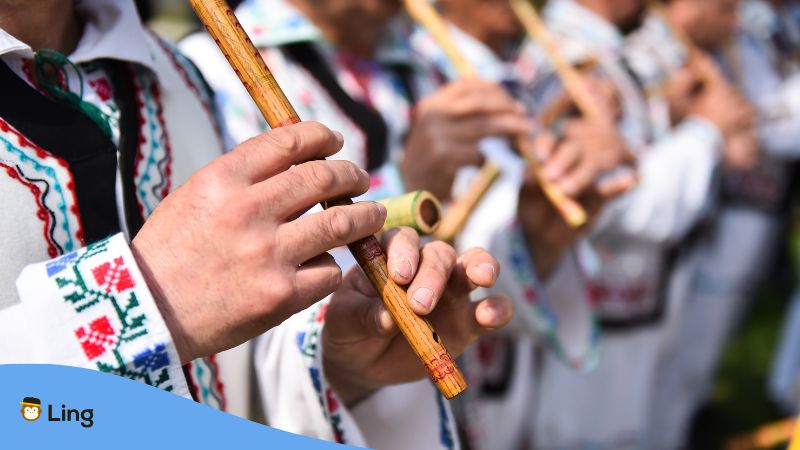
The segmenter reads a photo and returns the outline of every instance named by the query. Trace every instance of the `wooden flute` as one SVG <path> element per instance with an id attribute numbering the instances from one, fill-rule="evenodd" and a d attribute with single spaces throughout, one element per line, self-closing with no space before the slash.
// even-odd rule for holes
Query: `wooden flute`
<path id="1" fill-rule="evenodd" d="M 713 68 L 705 64 L 698 64 L 698 57 L 702 52 L 694 43 L 688 35 L 678 26 L 674 22 L 669 16 L 663 4 L 657 1 L 650 1 L 650 11 L 662 19 L 667 26 L 670 32 L 681 44 L 687 52 L 686 64 L 694 67 L 698 72 L 701 84 L 704 85 L 720 81 L 720 74 L 713 70 Z"/>
<path id="2" fill-rule="evenodd" d="M 443 50 L 462 78 L 478 77 L 478 71 L 464 55 L 455 43 L 445 22 L 433 6 L 426 0 L 404 0 L 406 9 L 412 18 L 426 29 Z M 466 222 L 468 217 L 500 174 L 496 166 L 487 162 L 468 190 L 468 194 L 457 200 L 451 208 L 450 214 L 446 215 L 439 232 L 435 236 L 443 240 L 452 241 L 461 230 Z M 525 159 L 546 195 L 569 225 L 576 228 L 585 224 L 587 220 L 586 212 L 576 201 L 568 197 L 554 184 L 545 180 L 541 172 L 541 164 L 532 156 L 533 152 L 529 148 L 532 140 L 527 136 L 516 136 L 512 142 L 515 149 Z"/>
<path id="3" fill-rule="evenodd" d="M 426 320 L 412 311 L 408 303 L 406 291 L 392 281 L 388 273 L 386 256 L 375 237 L 371 236 L 347 245 L 351 252 L 381 297 L 388 311 L 413 350 L 422 362 L 432 380 L 443 395 L 450 400 L 467 388 L 467 383 L 437 334 Z M 276 128 L 300 122 L 299 117 L 264 62 L 258 50 L 252 43 L 236 17 L 224 0 L 189 0 L 195 12 L 225 56 L 271 127 Z M 323 202 L 323 208 L 353 204 L 350 198 Z"/>
<path id="4" fill-rule="evenodd" d="M 529 36 L 541 45 L 559 77 L 562 81 L 566 90 L 583 116 L 593 120 L 606 120 L 604 115 L 594 100 L 587 85 L 576 68 L 571 65 L 561 54 L 556 44 L 534 6 L 526 0 L 510 0 L 511 6 Z"/>

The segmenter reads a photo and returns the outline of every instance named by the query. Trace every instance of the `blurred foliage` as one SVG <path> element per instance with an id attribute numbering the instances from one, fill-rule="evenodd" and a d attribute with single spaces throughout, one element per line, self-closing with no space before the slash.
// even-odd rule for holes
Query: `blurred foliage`
<path id="1" fill-rule="evenodd" d="M 795 270 L 800 252 L 800 229 L 796 220 L 790 237 L 769 278 L 765 281 L 742 325 L 727 346 L 721 361 L 711 399 L 695 418 L 690 440 L 692 449 L 705 450 L 723 448 L 725 442 L 732 437 L 750 432 L 768 423 L 786 418 L 785 413 L 779 411 L 768 398 L 766 391 L 769 374 L 787 307 L 797 279 Z"/>

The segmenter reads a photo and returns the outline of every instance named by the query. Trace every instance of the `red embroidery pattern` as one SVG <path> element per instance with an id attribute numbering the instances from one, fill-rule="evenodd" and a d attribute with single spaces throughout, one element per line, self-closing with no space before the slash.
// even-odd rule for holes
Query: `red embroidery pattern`
<path id="1" fill-rule="evenodd" d="M 13 179 L 18 181 L 29 189 L 35 198 L 37 206 L 36 217 L 44 222 L 44 230 L 43 234 L 48 248 L 48 255 L 52 258 L 58 256 L 59 252 L 57 247 L 50 233 L 52 225 L 52 218 L 48 210 L 43 201 L 41 194 L 41 189 L 35 184 L 23 178 L 16 168 L 0 162 L 0 167 L 6 168 L 6 173 Z"/>
<path id="2" fill-rule="evenodd" d="M 129 271 L 124 264 L 123 258 L 121 256 L 114 259 L 113 262 L 106 262 L 92 269 L 91 271 L 99 287 L 103 289 L 106 293 L 113 293 L 113 291 L 120 293 L 135 287 L 135 283 Z"/>
<path id="3" fill-rule="evenodd" d="M 91 322 L 87 325 L 79 328 L 75 330 L 75 334 L 79 341 L 84 352 L 90 361 L 102 355 L 116 342 L 115 331 L 106 315 Z"/>
<path id="4" fill-rule="evenodd" d="M 148 30 L 152 37 L 168 57 L 173 66 L 185 83 L 194 94 L 200 102 L 210 119 L 220 140 L 222 140 L 222 133 L 218 123 L 211 104 L 211 100 L 208 95 L 204 95 L 198 85 L 198 81 L 193 80 L 184 64 L 180 61 L 175 49 L 171 48 L 167 43 L 152 31 Z M 188 62 L 185 64 L 192 64 Z"/>
<path id="5" fill-rule="evenodd" d="M 65 169 L 69 176 L 66 180 L 65 187 L 68 192 L 64 196 L 72 196 L 72 205 L 69 210 L 76 222 L 75 238 L 79 241 L 81 245 L 85 245 L 83 227 L 78 207 L 77 195 L 72 177 L 68 164 L 63 160 L 54 156 L 32 142 L 0 117 L 0 132 L 12 134 L 16 139 L 17 146 L 21 149 L 29 148 L 35 152 L 35 157 L 41 160 L 39 164 L 44 165 L 54 163 Z M 59 255 L 58 246 L 51 230 L 55 227 L 46 219 L 42 219 L 42 215 L 50 216 L 47 207 L 44 202 L 44 195 L 39 187 L 29 181 L 15 168 L 7 164 L 0 164 L 7 171 L 8 175 L 26 185 L 36 197 L 39 210 L 36 215 L 45 222 L 43 235 L 48 247 L 48 254 L 52 257 Z M 57 178 L 58 182 L 63 181 Z M 65 216 L 64 220 L 68 220 Z"/>
<path id="6" fill-rule="evenodd" d="M 434 382 L 443 380 L 448 376 L 454 373 L 454 364 L 449 354 L 445 353 L 441 353 L 438 357 L 435 357 L 425 364 L 427 370 L 431 378 Z"/>
<path id="7" fill-rule="evenodd" d="M 111 95 L 111 85 L 109 81 L 105 78 L 99 78 L 101 79 L 93 80 L 89 81 L 90 86 L 94 89 L 100 99 L 104 102 L 110 101 Z"/>
<path id="8" fill-rule="evenodd" d="M 164 118 L 164 110 L 161 100 L 161 94 L 156 80 L 142 79 L 150 74 L 140 74 L 133 67 L 129 66 L 136 95 L 137 107 L 139 111 L 138 123 L 140 128 L 140 135 L 139 148 L 134 160 L 134 177 L 136 181 L 138 206 L 142 216 L 146 218 L 155 205 L 169 193 L 171 186 L 171 167 L 172 159 L 171 144 Z M 142 160 L 158 148 L 163 148 L 164 155 L 155 165 L 155 173 L 148 173 L 142 174 L 140 169 Z M 148 186 L 142 187 L 143 179 L 148 179 Z M 158 126 L 151 126 L 150 121 L 156 121 Z M 148 97 L 153 105 L 147 105 Z M 149 198 L 150 192 L 156 198 Z M 156 113 L 153 119 L 152 109 Z M 156 182 L 154 187 L 149 184 Z M 159 128 L 161 133 L 157 134 Z"/>

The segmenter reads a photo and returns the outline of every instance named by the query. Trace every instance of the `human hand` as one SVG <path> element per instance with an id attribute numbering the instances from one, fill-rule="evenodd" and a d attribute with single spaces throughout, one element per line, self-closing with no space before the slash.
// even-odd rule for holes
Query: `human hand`
<path id="1" fill-rule="evenodd" d="M 411 228 L 399 228 L 384 234 L 382 239 L 387 249 L 389 273 L 394 281 L 401 285 L 407 285 L 409 304 L 416 313 L 426 316 L 454 358 L 479 337 L 508 323 L 513 313 L 511 300 L 503 296 L 491 296 L 476 302 L 470 301 L 469 294 L 477 287 L 491 287 L 496 282 L 500 265 L 489 253 L 480 249 L 470 249 L 459 257 L 453 248 L 442 242 L 432 242 L 421 247 L 418 235 Z M 426 371 L 397 328 L 374 289 L 360 269 L 355 268 L 346 275 L 341 288 L 333 295 L 327 308 L 322 336 L 324 370 L 327 378 L 341 399 L 347 404 L 352 405 L 383 386 L 413 381 L 426 377 Z"/>
<path id="2" fill-rule="evenodd" d="M 361 195 L 369 188 L 368 174 L 350 162 L 316 160 L 335 154 L 342 146 L 342 136 L 317 123 L 307 122 L 277 129 L 249 140 L 200 170 L 156 208 L 132 243 L 132 250 L 169 329 L 183 363 L 236 346 L 260 334 L 338 289 L 342 279 L 341 271 L 327 251 L 375 233 L 381 229 L 386 213 L 384 207 L 370 202 L 334 207 L 323 212 L 300 216 L 312 206 L 324 200 Z"/>
<path id="3" fill-rule="evenodd" d="M 527 135 L 534 125 L 526 115 L 525 107 L 517 102 L 500 86 L 495 83 L 476 79 L 471 79 L 451 83 L 420 102 L 416 109 L 413 122 L 407 140 L 403 159 L 399 164 L 408 190 L 426 189 L 442 200 L 450 199 L 453 181 L 459 168 L 472 165 L 477 166 L 482 164 L 484 159 L 478 148 L 478 142 L 485 137 Z"/>
<path id="4" fill-rule="evenodd" d="M 599 184 L 597 179 L 606 163 L 611 163 L 611 158 L 605 162 L 601 159 L 594 162 L 578 162 L 571 166 L 585 164 L 587 168 L 575 170 L 575 175 L 569 176 L 563 181 L 558 178 L 548 178 L 579 202 L 587 213 L 587 223 L 577 228 L 569 225 L 544 193 L 539 182 L 528 170 L 520 192 L 517 215 L 532 259 L 540 276 L 546 279 L 555 268 L 563 253 L 588 229 L 599 214 L 604 204 L 635 186 L 637 180 L 634 171 L 623 171 Z M 544 161 L 544 172 L 559 161 L 571 158 L 573 153 L 580 153 L 584 151 L 580 144 L 566 140 L 559 142 L 551 134 L 542 134 L 534 141 L 538 156 L 555 155 Z M 616 163 L 610 166 L 618 167 L 630 159 L 627 155 Z M 583 159 L 595 157 L 586 155 Z"/>

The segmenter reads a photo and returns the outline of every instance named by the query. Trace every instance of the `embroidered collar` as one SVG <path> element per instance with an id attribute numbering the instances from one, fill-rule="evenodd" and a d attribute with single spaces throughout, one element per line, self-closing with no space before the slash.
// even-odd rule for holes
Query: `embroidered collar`
<path id="1" fill-rule="evenodd" d="M 243 27 L 257 47 L 274 47 L 299 42 L 315 42 L 326 47 L 330 47 L 319 28 L 299 11 L 285 0 L 247 0 L 237 8 L 236 13 Z M 408 40 L 410 32 L 410 24 L 400 16 L 391 23 L 383 40 L 378 46 L 375 57 L 376 61 L 387 64 L 412 64 L 414 60 Z"/>
<path id="2" fill-rule="evenodd" d="M 148 46 L 146 32 L 139 18 L 133 2 L 129 0 L 77 0 L 76 7 L 84 22 L 83 34 L 75 50 L 68 58 L 75 63 L 84 63 L 103 58 L 109 58 L 137 63 L 154 71 L 154 60 Z M 0 55 L 15 53 L 30 59 L 33 55 L 32 48 L 0 28 Z"/>
<path id="3" fill-rule="evenodd" d="M 610 22 L 577 2 L 573 0 L 555 0 L 549 5 L 546 12 L 548 22 L 555 32 L 570 36 L 596 49 L 598 48 L 616 54 L 621 54 L 624 48 L 625 38 L 619 30 Z"/>

